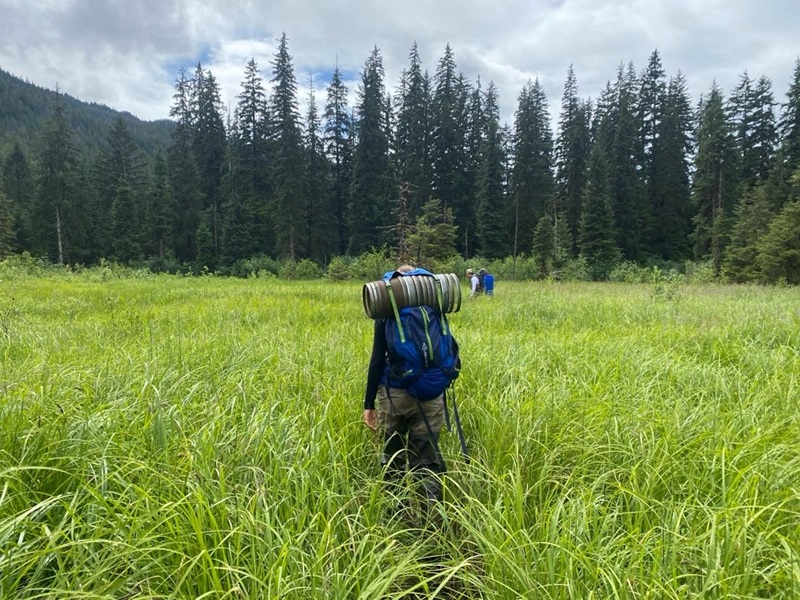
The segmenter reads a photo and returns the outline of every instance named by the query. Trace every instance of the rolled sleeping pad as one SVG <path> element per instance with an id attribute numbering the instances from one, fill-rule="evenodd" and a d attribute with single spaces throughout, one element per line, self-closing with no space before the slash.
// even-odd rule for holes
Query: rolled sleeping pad
<path id="1" fill-rule="evenodd" d="M 459 312 L 461 304 L 461 289 L 457 275 L 453 273 L 434 275 L 413 275 L 399 276 L 389 280 L 382 280 L 366 283 L 362 290 L 362 299 L 365 311 L 368 317 L 375 319 L 388 317 L 394 314 L 387 284 L 390 284 L 398 310 L 407 307 L 426 305 L 439 311 L 438 287 L 437 278 L 441 285 L 441 308 L 444 313 Z"/>

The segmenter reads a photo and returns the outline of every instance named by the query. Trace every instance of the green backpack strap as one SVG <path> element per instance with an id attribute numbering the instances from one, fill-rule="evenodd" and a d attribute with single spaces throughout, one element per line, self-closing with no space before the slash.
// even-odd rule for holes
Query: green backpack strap
<path id="1" fill-rule="evenodd" d="M 394 294 L 392 287 L 391 281 L 392 280 L 388 279 L 384 282 L 386 287 L 392 307 L 394 315 L 396 321 L 401 342 L 406 342 L 404 332 L 400 318 L 396 300 Z"/>

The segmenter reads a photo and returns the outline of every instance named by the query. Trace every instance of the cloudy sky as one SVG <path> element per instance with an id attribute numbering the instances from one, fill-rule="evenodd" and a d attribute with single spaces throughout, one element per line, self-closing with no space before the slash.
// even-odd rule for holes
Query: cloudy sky
<path id="1" fill-rule="evenodd" d="M 581 96 L 595 98 L 621 62 L 631 62 L 641 71 L 653 49 L 658 49 L 668 76 L 680 71 L 687 77 L 694 102 L 716 80 L 727 94 L 746 69 L 752 78 L 770 76 L 777 101 L 783 101 L 800 49 L 800 0 L 160 0 L 0 0 L 0 68 L 40 86 L 61 91 L 83 100 L 101 103 L 148 120 L 167 118 L 178 68 L 202 62 L 220 82 L 224 103 L 234 105 L 247 61 L 254 57 L 267 79 L 278 37 L 286 32 L 302 101 L 307 94 L 309 75 L 313 75 L 318 104 L 324 103 L 324 86 L 336 61 L 355 89 L 360 70 L 374 45 L 382 51 L 388 89 L 395 89 L 413 41 L 417 42 L 424 67 L 433 73 L 446 43 L 451 43 L 459 70 L 473 82 L 479 75 L 484 85 L 493 80 L 499 89 L 503 120 L 512 121 L 519 93 L 526 81 L 539 78 L 551 99 L 551 115 L 556 118 L 567 67 L 574 64 Z"/>

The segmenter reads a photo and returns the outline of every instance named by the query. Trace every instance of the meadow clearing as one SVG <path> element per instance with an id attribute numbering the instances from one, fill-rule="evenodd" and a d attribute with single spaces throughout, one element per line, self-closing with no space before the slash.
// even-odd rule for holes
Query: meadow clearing
<path id="1" fill-rule="evenodd" d="M 437 524 L 413 523 L 392 513 L 399 500 L 381 492 L 378 439 L 361 424 L 362 399 L 373 326 L 361 307 L 361 282 L 289 281 L 158 275 L 109 279 L 89 272 L 55 277 L 0 276 L 0 598 L 357 598 L 800 598 L 800 289 L 685 284 L 667 294 L 651 285 L 497 282 L 496 295 L 468 301 L 449 319 L 461 346 L 463 370 L 455 389 L 473 462 L 462 461 L 455 433 L 443 434 L 443 450 L 450 466 L 445 500 Z"/>

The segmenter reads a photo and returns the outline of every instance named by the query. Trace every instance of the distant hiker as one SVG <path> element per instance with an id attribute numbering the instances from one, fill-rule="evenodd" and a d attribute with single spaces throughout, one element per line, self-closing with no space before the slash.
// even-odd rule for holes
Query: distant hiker
<path id="1" fill-rule="evenodd" d="M 466 271 L 466 276 L 470 283 L 470 297 L 474 297 L 481 293 L 480 279 L 475 273 L 473 269 L 469 268 Z"/>
<path id="2" fill-rule="evenodd" d="M 485 268 L 481 268 L 478 273 L 479 285 L 480 293 L 484 293 L 487 295 L 493 295 L 494 283 L 494 278 Z"/>
<path id="3" fill-rule="evenodd" d="M 457 377 L 460 366 L 457 344 L 450 333 L 445 314 L 428 306 L 400 308 L 395 307 L 395 316 L 375 319 L 372 350 L 363 405 L 363 421 L 372 431 L 383 430 L 384 440 L 381 462 L 384 468 L 384 480 L 390 483 L 399 483 L 408 469 L 419 478 L 421 491 L 429 506 L 443 498 L 440 477 L 446 470 L 438 445 L 439 434 L 445 421 L 445 402 L 443 390 Z M 389 283 L 395 278 L 407 275 L 434 277 L 429 272 L 402 265 L 393 273 L 388 273 L 383 279 Z M 406 353 L 408 346 L 423 346 L 418 358 L 416 352 Z"/>

